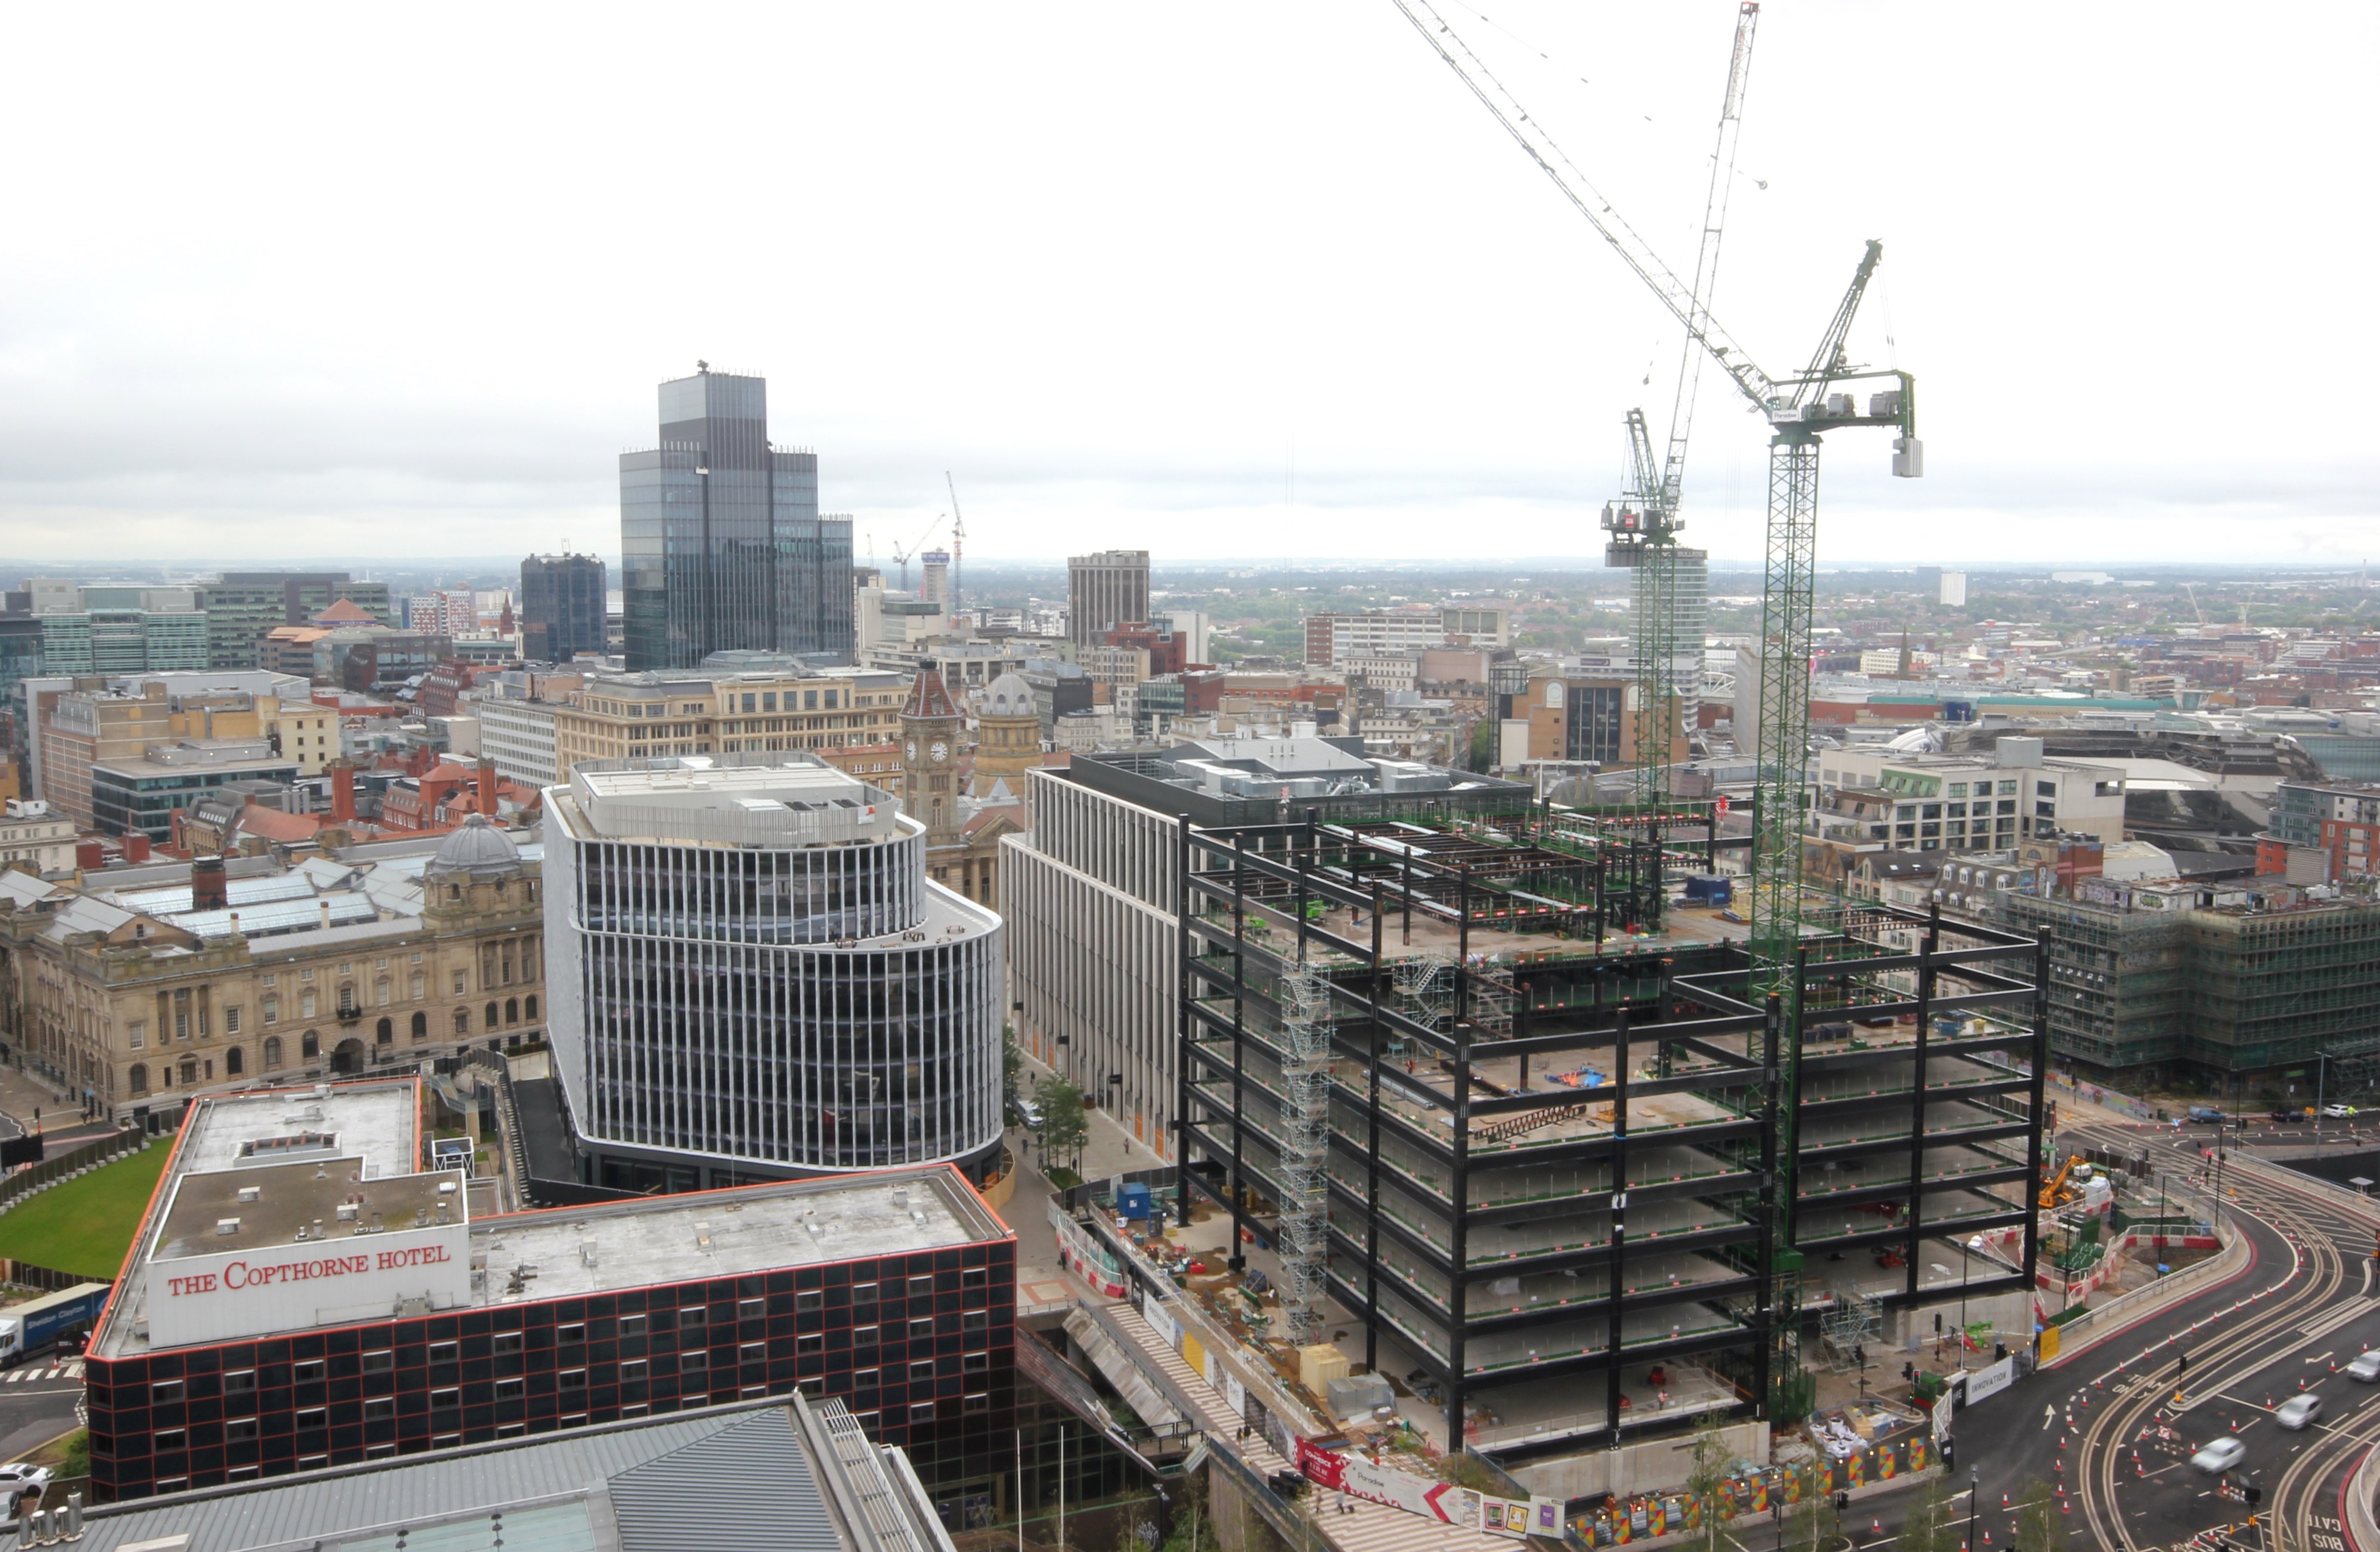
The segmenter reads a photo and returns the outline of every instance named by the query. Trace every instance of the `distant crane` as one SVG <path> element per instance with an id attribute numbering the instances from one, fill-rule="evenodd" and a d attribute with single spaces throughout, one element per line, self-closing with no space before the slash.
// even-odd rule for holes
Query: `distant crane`
<path id="1" fill-rule="evenodd" d="M 2186 594 L 2189 598 L 2199 625 L 2203 631 L 2206 624 L 2204 612 L 2195 597 L 2194 587 L 2192 583 L 2185 581 L 2183 585 Z"/>
<path id="2" fill-rule="evenodd" d="M 1633 568 L 1636 704 L 1632 723 L 1635 754 L 1633 798 L 1643 830 L 1630 871 L 1633 926 L 1658 931 L 1666 898 L 1664 869 L 1666 828 L 1661 819 L 1670 797 L 1670 756 L 1688 698 L 1677 661 L 1689 648 L 1696 662 L 1692 680 L 1699 687 L 1702 640 L 1679 641 L 1682 554 L 1676 539 L 1687 447 L 1695 406 L 1702 351 L 1691 330 L 1682 344 L 1666 458 L 1657 465 L 1644 411 L 1629 410 L 1625 426 L 1633 477 L 1627 493 L 1603 509 L 1607 564 Z M 1690 303 L 1691 316 L 1706 321 L 1716 277 L 1759 6 L 1756 0 L 1742 0 L 1730 55 Z"/>
<path id="3" fill-rule="evenodd" d="M 1915 433 L 1915 382 L 1908 372 L 1855 368 L 1846 357 L 1848 333 L 1882 252 L 1871 239 L 1805 370 L 1779 380 L 1764 371 L 1510 92 L 1427 0 L 1391 0 L 1424 39 L 1766 418 L 1771 430 L 1762 637 L 1756 661 L 1757 765 L 1748 942 L 1753 996 L 1777 998 L 1777 1035 L 1767 1055 L 1779 1075 L 1774 1094 L 1777 1170 L 1764 1188 L 1775 1236 L 1770 1291 L 1772 1375 L 1779 1383 L 1805 1384 L 1799 1362 L 1801 1255 L 1794 1247 L 1800 989 L 1794 969 L 1803 916 L 1800 835 L 1807 763 L 1816 503 L 1822 434 L 1840 427 L 1889 427 L 1897 431 L 1891 472 L 1909 479 L 1923 475 L 1923 448 Z M 1871 395 L 1864 411 L 1838 383 L 1890 378 L 1895 385 Z"/>
<path id="4" fill-rule="evenodd" d="M 892 558 L 901 568 L 901 591 L 908 591 L 908 579 L 907 565 L 910 560 L 919 552 L 943 520 L 943 515 L 938 515 L 934 520 L 905 550 L 897 543 L 892 546 Z"/>
<path id="5" fill-rule="evenodd" d="M 958 612 L 963 597 L 963 551 L 965 533 L 964 521 L 951 474 L 946 469 L 946 484 L 952 497 L 952 572 L 948 612 L 953 615 Z"/>

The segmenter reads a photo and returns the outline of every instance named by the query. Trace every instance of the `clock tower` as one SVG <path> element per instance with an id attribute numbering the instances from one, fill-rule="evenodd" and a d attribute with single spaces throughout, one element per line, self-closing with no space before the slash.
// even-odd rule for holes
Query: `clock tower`
<path id="1" fill-rule="evenodd" d="M 964 721 L 936 670 L 925 669 L 917 673 L 910 697 L 899 715 L 903 774 L 904 810 L 926 825 L 929 849 L 957 843 L 962 821 L 958 806 L 959 736 Z"/>

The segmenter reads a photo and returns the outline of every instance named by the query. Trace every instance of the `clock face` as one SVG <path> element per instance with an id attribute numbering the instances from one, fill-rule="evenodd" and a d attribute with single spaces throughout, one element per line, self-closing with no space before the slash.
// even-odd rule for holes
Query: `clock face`
<path id="1" fill-rule="evenodd" d="M 937 742 L 931 746 L 929 752 L 930 758 L 937 762 L 943 760 L 947 757 L 948 747 L 944 743 Z"/>
<path id="2" fill-rule="evenodd" d="M 905 755 L 910 760 L 915 760 L 917 755 L 917 745 L 914 739 L 907 742 L 905 746 Z"/>

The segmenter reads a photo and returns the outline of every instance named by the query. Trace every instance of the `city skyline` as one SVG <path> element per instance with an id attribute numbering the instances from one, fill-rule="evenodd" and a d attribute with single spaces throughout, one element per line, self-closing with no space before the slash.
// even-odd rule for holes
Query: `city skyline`
<path id="1" fill-rule="evenodd" d="M 856 15 L 768 19 L 723 93 L 737 134 L 812 183 L 798 213 L 766 211 L 689 298 L 670 240 L 592 224 L 617 179 L 678 175 L 638 130 L 606 118 L 607 88 L 680 43 L 592 22 L 552 78 L 490 75 L 536 40 L 528 21 L 500 21 L 468 60 L 415 39 L 374 39 L 381 67 L 333 89 L 303 67 L 352 39 L 340 20 L 253 37 L 161 16 L 109 57 L 142 110 L 27 170 L 25 236 L 0 241 L 16 298 L 0 318 L 0 503 L 33 559 L 79 551 L 263 560 L 297 532 L 392 530 L 389 551 L 552 551 L 608 527 L 610 457 L 641 440 L 640 387 L 704 355 L 775 375 L 781 419 L 832 457 L 825 503 L 856 515 L 859 555 L 913 542 L 960 488 L 974 556 L 1063 555 L 1163 529 L 1176 556 L 1445 554 L 1451 534 L 1528 533 L 1521 550 L 1592 552 L 1591 513 L 1619 482 L 1621 411 L 1666 394 L 1675 333 L 1387 7 L 1344 6 L 1292 17 L 1259 55 L 1233 22 L 1053 16 L 1003 28 L 953 10 L 924 28 Z M 1943 561 L 2359 557 L 2372 539 L 2374 477 L 2326 342 L 2368 332 L 2370 302 L 2353 289 L 2272 285 L 2273 252 L 2352 252 L 2365 220 L 2302 148 L 2346 143 L 2364 11 L 2302 11 L 2249 29 L 2209 8 L 2142 30 L 2120 16 L 2056 13 L 2057 50 L 2034 47 L 2034 26 L 1849 7 L 1769 17 L 1752 79 L 1720 314 L 1773 368 L 1803 354 L 1866 236 L 1887 255 L 1854 349 L 1919 372 L 1933 462 L 1923 487 L 1889 486 L 1872 449 L 1837 451 L 1820 554 Z M 1732 6 L 1714 3 L 1638 15 L 1500 11 L 1479 43 L 1673 263 L 1684 261 Z M 1689 540 L 1719 555 L 1756 553 L 1760 439 L 1710 385 L 1686 491 Z M 795 103 L 735 85 L 787 44 L 839 61 Z M 86 86 L 70 68 L 30 83 L 5 111 L 30 134 Z M 525 201 L 507 155 L 531 123 L 553 127 L 549 175 Z M 425 86 L 465 104 L 425 132 L 397 108 Z M 74 59 L 76 18 L 37 18 L 28 44 Z M 2180 400 L 2222 401 L 2224 435 L 2209 436 Z M 1900 67 L 1955 49 L 1969 67 L 1939 77 Z M 727 196 L 718 169 L 686 172 L 686 197 Z M 456 267 L 458 223 L 497 270 Z M 2239 303 L 2224 329 L 2194 325 L 2212 297 Z M 292 177 L 319 189 L 298 224 L 285 195 Z M 140 236 L 160 221 L 186 234 L 170 255 Z M 316 127 L 302 145 L 278 133 L 291 110 Z"/>

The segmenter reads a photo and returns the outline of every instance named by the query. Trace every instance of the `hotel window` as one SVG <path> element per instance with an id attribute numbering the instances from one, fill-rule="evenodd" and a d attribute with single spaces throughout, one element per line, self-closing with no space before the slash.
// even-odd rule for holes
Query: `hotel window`
<path id="1" fill-rule="evenodd" d="M 225 1371 L 222 1377 L 222 1388 L 225 1395 L 251 1393 L 256 1389 L 256 1372 L 252 1369 Z"/>
<path id="2" fill-rule="evenodd" d="M 737 1311 L 738 1318 L 744 1320 L 759 1319 L 765 1316 L 765 1300 L 754 1298 L 739 1301 Z M 858 1290 L 855 1287 L 854 1294 L 855 1302 L 858 1302 Z"/>
<path id="3" fill-rule="evenodd" d="M 820 1310 L 822 1305 L 822 1292 L 817 1290 L 805 1290 L 796 1291 L 795 1300 L 796 1312 L 808 1312 Z"/>
<path id="4" fill-rule="evenodd" d="M 145 1021 L 132 1020 L 128 1023 L 127 1028 L 129 1049 L 142 1049 L 145 1045 Z"/>
<path id="5" fill-rule="evenodd" d="M 523 1351 L 524 1338 L 521 1331 L 495 1332 L 492 1340 L 492 1352 L 497 1355 L 518 1354 Z"/>
<path id="6" fill-rule="evenodd" d="M 912 1404 L 909 1409 L 908 1419 L 911 1423 L 931 1422 L 935 1414 L 935 1404 L 929 1400 Z"/>
<path id="7" fill-rule="evenodd" d="M 929 1296 L 933 1291 L 933 1278 L 929 1275 L 910 1277 L 907 1280 L 906 1287 L 907 1295 L 912 1299 Z"/>
<path id="8" fill-rule="evenodd" d="M 559 1388 L 564 1391 L 583 1390 L 587 1388 L 587 1370 L 583 1368 L 562 1370 L 558 1377 Z"/>
<path id="9" fill-rule="evenodd" d="M 586 1328 L 583 1322 L 558 1326 L 556 1329 L 556 1340 L 559 1344 L 571 1344 L 582 1342 L 586 1340 Z"/>
<path id="10" fill-rule="evenodd" d="M 152 1388 L 152 1404 L 176 1402 L 184 1399 L 184 1386 L 181 1380 L 169 1380 L 153 1384 Z"/>
<path id="11" fill-rule="evenodd" d="M 935 1364 L 931 1359 L 912 1362 L 908 1368 L 908 1378 L 913 1383 L 930 1381 L 934 1377 Z"/>
<path id="12" fill-rule="evenodd" d="M 371 1397 L 364 1400 L 362 1411 L 363 1419 L 367 1422 L 392 1420 L 396 1415 L 396 1404 L 394 1397 Z"/>
<path id="13" fill-rule="evenodd" d="M 525 1394 L 525 1380 L 518 1376 L 497 1378 L 494 1383 L 494 1399 L 500 1401 L 521 1399 Z"/>
<path id="14" fill-rule="evenodd" d="M 623 1360 L 619 1365 L 619 1378 L 622 1383 L 638 1383 L 646 1379 L 648 1361 L 640 1358 Z"/>
<path id="15" fill-rule="evenodd" d="M 253 1442 L 259 1437 L 259 1420 L 254 1417 L 227 1419 L 225 1424 L 225 1438 L 227 1443 Z"/>
<path id="16" fill-rule="evenodd" d="M 320 1407 L 299 1409 L 295 1415 L 295 1425 L 300 1432 L 324 1429 L 327 1425 L 327 1409 Z"/>
<path id="17" fill-rule="evenodd" d="M 929 1339 L 934 1335 L 934 1320 L 929 1316 L 911 1319 L 908 1323 L 908 1336 L 913 1340 Z"/>
<path id="18" fill-rule="evenodd" d="M 459 1355 L 459 1343 L 454 1340 L 430 1343 L 428 1350 L 428 1361 L 433 1364 L 456 1362 Z"/>
<path id="19" fill-rule="evenodd" d="M 460 1392 L 458 1388 L 444 1388 L 431 1390 L 430 1397 L 431 1405 L 433 1411 L 460 1409 Z"/>
<path id="20" fill-rule="evenodd" d="M 237 1035 L 242 1032 L 243 1011 L 240 1005 L 230 1005 L 225 1009 L 225 1028 L 227 1035 Z"/>
<path id="21" fill-rule="evenodd" d="M 647 1329 L 647 1316 L 641 1314 L 624 1315 L 619 1317 L 618 1335 L 624 1338 L 645 1336 Z"/>
<path id="22" fill-rule="evenodd" d="M 765 1342 L 754 1341 L 740 1344 L 738 1350 L 738 1363 L 748 1364 L 765 1362 L 767 1354 Z"/>
<path id="23" fill-rule="evenodd" d="M 300 1017 L 311 1018 L 316 1015 L 318 1007 L 316 994 L 311 988 L 302 990 L 300 1000 Z"/>
<path id="24" fill-rule="evenodd" d="M 326 1362 L 320 1359 L 296 1362 L 293 1365 L 293 1382 L 299 1384 L 322 1381 L 326 1376 Z"/>
<path id="25" fill-rule="evenodd" d="M 373 1350 L 363 1352 L 361 1356 L 361 1372 L 368 1374 L 391 1372 L 394 1368 L 394 1354 L 392 1350 Z"/>

